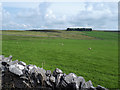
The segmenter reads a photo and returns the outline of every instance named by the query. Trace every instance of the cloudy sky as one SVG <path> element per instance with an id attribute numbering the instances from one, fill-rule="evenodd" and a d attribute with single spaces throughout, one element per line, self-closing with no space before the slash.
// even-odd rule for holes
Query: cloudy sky
<path id="1" fill-rule="evenodd" d="M 92 27 L 93 29 L 100 30 L 117 30 L 118 28 L 118 3 L 116 2 L 3 2 L 0 6 L 2 9 L 2 29 L 7 30 L 15 30 L 42 29 L 65 29 L 68 27 Z"/>

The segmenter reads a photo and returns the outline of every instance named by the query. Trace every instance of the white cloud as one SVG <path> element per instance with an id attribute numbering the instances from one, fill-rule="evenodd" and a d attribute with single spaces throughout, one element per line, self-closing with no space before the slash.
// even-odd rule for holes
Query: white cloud
<path id="1" fill-rule="evenodd" d="M 83 2 L 78 5 L 80 9 L 76 8 L 80 11 L 78 12 L 79 13 L 75 12 L 77 14 L 72 14 L 70 13 L 74 13 L 74 10 L 72 10 L 72 8 L 73 6 L 70 8 L 67 8 L 68 10 L 68 12 L 67 11 L 66 9 L 65 11 L 68 13 L 60 13 L 56 13 L 55 8 L 55 6 L 53 10 L 51 7 L 52 3 L 42 2 L 35 8 L 31 8 L 25 7 L 27 8 L 23 9 L 17 13 L 10 13 L 10 12 L 3 9 L 3 23 L 3 28 L 8 29 L 19 29 L 44 28 L 66 28 L 72 26 L 91 26 L 95 28 L 93 29 L 116 29 L 117 27 L 117 6 L 114 6 L 118 4 L 116 3 L 83 3 Z M 60 4 L 59 4 L 57 5 L 62 5 Z M 64 12 L 64 10 L 63 8 L 63 12 Z M 69 12 L 70 11 L 72 11 L 73 12 Z M 62 11 L 62 8 L 61 9 Z M 58 11 L 59 12 L 59 9 Z"/>
<path id="2" fill-rule="evenodd" d="M 95 28 L 93 29 L 99 29 L 97 28 L 102 29 L 117 29 L 117 10 L 117 6 L 116 7 L 116 9 L 115 7 L 113 11 L 112 9 L 114 8 L 111 6 L 111 2 L 110 4 L 108 3 L 87 3 L 85 6 L 85 10 L 80 11 L 74 18 L 75 19 L 68 21 L 74 24 L 72 25 L 81 26 L 79 25 L 84 26 L 91 26 Z M 117 3 L 115 4 L 112 5 L 117 5 Z"/>
<path id="3" fill-rule="evenodd" d="M 1 23 L 2 13 L 2 4 L 0 2 L 0 21 Z"/>
<path id="4" fill-rule="evenodd" d="M 1 2 L 45 2 L 43 1 L 50 2 L 118 2 L 120 0 L 19 0 L 21 1 L 15 0 L 1 0 Z"/>
<path id="5" fill-rule="evenodd" d="M 53 15 L 53 11 L 49 9 L 47 13 L 45 14 L 45 18 L 48 19 L 52 20 L 50 19 L 56 19 L 56 17 L 54 13 Z"/>
<path id="6" fill-rule="evenodd" d="M 25 30 L 24 29 L 28 30 L 28 29 L 32 28 L 31 25 L 27 24 L 18 24 L 14 22 L 10 22 L 7 24 L 3 24 L 3 28 L 4 26 L 3 31 L 4 29 L 9 30 L 9 29 L 12 30 L 23 30 L 21 29 Z"/>
<path id="7" fill-rule="evenodd" d="M 27 8 L 37 8 L 39 4 L 38 2 L 31 2 L 33 3 L 27 2 L 22 2 L 18 1 L 20 2 L 3 2 L 3 7 L 7 7 L 10 8 L 8 7 L 15 8 L 24 8 L 22 9 Z"/>
<path id="8" fill-rule="evenodd" d="M 2 28 L 2 4 L 0 2 L 0 31 Z"/>

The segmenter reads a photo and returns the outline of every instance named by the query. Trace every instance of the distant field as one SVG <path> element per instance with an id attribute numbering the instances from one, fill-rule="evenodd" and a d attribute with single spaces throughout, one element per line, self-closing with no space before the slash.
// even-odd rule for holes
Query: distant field
<path id="1" fill-rule="evenodd" d="M 116 32 L 110 32 L 94 31 L 90 32 L 68 31 L 45 32 L 41 32 L 23 31 L 2 31 L 2 53 L 6 56 L 12 55 L 14 60 L 17 59 L 25 62 L 28 64 L 34 64 L 40 67 L 42 67 L 42 63 L 44 63 L 44 69 L 52 70 L 52 72 L 55 68 L 59 68 L 62 69 L 64 73 L 68 73 L 72 72 L 78 75 L 78 76 L 82 76 L 84 77 L 86 81 L 91 80 L 94 86 L 99 85 L 101 85 L 108 88 L 117 88 L 118 86 L 118 33 Z M 88 48 L 93 48 L 89 51 Z"/>

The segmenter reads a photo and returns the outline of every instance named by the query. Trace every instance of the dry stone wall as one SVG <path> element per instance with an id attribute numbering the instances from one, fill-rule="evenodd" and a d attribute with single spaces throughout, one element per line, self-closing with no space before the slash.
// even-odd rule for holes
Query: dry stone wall
<path id="1" fill-rule="evenodd" d="M 99 85 L 96 87 L 93 86 L 91 81 L 90 80 L 86 82 L 84 78 L 81 76 L 77 76 L 76 74 L 72 73 L 70 73 L 67 75 L 61 70 L 57 68 L 52 72 L 49 70 L 45 70 L 42 68 L 38 67 L 35 65 L 26 65 L 26 63 L 18 60 L 12 61 L 12 56 L 6 57 L 5 57 L 2 55 L 0 55 L 0 77 L 0 88 L 4 89 L 5 90 L 10 88 L 19 89 L 17 88 L 24 89 L 34 89 L 41 90 L 41 89 L 48 90 L 82 90 L 86 89 L 91 90 L 107 90 L 107 89 Z"/>

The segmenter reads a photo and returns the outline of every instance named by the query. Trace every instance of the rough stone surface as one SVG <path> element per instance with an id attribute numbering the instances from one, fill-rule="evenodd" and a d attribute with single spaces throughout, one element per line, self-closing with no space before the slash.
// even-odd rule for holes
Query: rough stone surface
<path id="1" fill-rule="evenodd" d="M 96 87 L 93 86 L 91 81 L 90 80 L 86 82 L 84 78 L 81 76 L 77 76 L 76 74 L 72 73 L 70 73 L 67 75 L 61 70 L 57 68 L 53 71 L 53 74 L 50 70 L 46 70 L 42 68 L 38 67 L 35 65 L 26 65 L 26 63 L 18 60 L 12 61 L 12 56 L 10 55 L 9 57 L 5 57 L 2 55 L 0 55 L 0 89 L 3 88 L 1 89 L 5 90 L 9 88 L 13 88 L 18 89 L 18 88 L 23 89 L 23 88 L 30 89 L 36 89 L 41 90 L 41 88 L 47 90 L 86 90 L 84 89 L 93 90 L 107 90 L 107 89 L 99 85 Z"/>
<path id="2" fill-rule="evenodd" d="M 18 67 L 17 65 L 12 65 L 10 66 L 9 67 L 9 71 L 15 74 L 20 76 L 21 75 L 23 74 L 22 69 L 24 68 L 21 66 Z"/>

